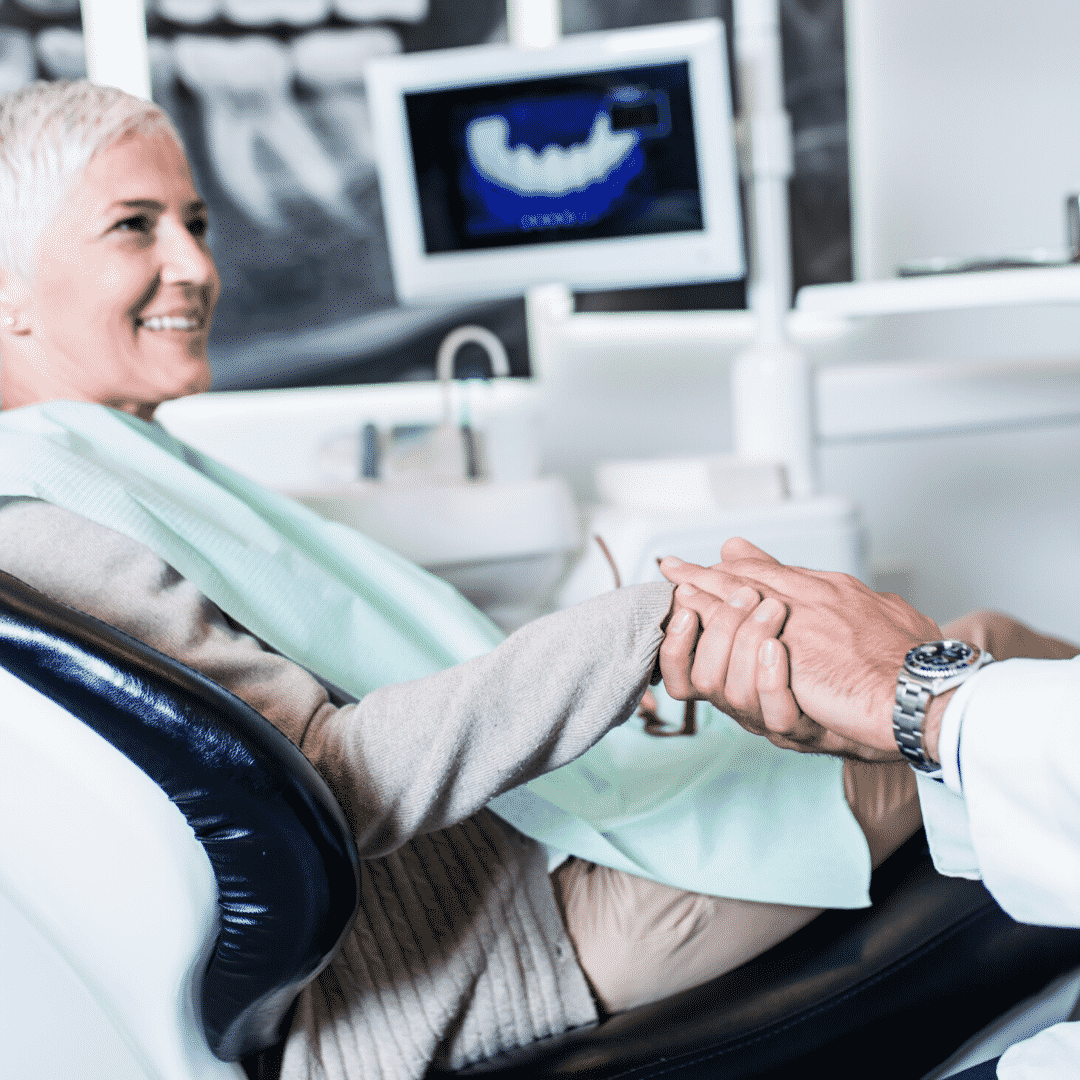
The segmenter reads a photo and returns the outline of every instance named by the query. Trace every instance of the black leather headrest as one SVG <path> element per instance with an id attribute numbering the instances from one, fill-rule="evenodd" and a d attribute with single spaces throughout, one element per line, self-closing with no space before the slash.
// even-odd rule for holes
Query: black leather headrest
<path id="1" fill-rule="evenodd" d="M 59 604 L 11 576 L 0 572 L 0 665 L 86 723 L 149 775 L 180 809 L 207 852 L 218 882 L 220 931 L 200 986 L 201 1018 L 209 1047 L 220 1059 L 234 1061 L 276 1042 L 282 1021 L 300 989 L 326 965 L 355 919 L 359 899 L 357 852 L 347 822 L 325 782 L 298 749 L 257 712 L 207 678 L 100 621 Z"/>

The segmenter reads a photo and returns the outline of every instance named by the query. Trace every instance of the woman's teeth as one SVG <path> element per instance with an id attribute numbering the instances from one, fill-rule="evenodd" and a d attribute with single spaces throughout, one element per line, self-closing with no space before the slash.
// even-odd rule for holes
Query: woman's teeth
<path id="1" fill-rule="evenodd" d="M 198 328 L 198 321 L 180 316 L 155 316 L 140 321 L 141 326 L 154 331 L 174 329 L 175 330 L 192 330 Z"/>

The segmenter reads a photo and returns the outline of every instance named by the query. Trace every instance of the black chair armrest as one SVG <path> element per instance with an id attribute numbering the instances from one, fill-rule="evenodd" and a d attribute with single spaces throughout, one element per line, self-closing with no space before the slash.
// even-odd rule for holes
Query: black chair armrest
<path id="1" fill-rule="evenodd" d="M 114 628 L 56 602 L 9 575 L 0 573 L 0 665 L 97 731 L 155 781 L 183 813 L 207 853 L 217 878 L 220 919 L 219 935 L 205 971 L 199 996 L 204 1032 L 213 1054 L 230 1062 L 275 1043 L 298 991 L 327 964 L 354 920 L 359 903 L 357 852 L 345 818 L 326 784 L 299 750 L 261 715 L 215 683 Z"/>

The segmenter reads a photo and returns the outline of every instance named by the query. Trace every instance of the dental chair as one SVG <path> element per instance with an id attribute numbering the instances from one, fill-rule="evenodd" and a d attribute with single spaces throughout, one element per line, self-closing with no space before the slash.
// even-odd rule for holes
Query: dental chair
<path id="1" fill-rule="evenodd" d="M 354 918 L 359 894 L 357 857 L 344 817 L 317 772 L 272 725 L 214 683 L 108 626 L 56 603 L 15 579 L 0 575 L 0 1075 L 41 1080 L 78 1076 L 82 1080 L 274 1080 L 295 996 L 329 961 Z M 466 1071 L 485 1080 L 641 1080 L 648 1078 L 863 1078 L 916 1080 L 986 1023 L 1080 963 L 1080 932 L 1023 926 L 1008 918 L 978 883 L 939 877 L 918 835 L 875 872 L 870 910 L 827 913 L 764 955 L 700 987 L 536 1044 Z M 430 1080 L 463 1076 L 432 1071 Z"/>

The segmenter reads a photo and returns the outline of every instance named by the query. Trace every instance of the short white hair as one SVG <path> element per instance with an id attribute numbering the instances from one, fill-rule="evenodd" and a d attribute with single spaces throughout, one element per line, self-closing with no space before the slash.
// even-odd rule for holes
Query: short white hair
<path id="1" fill-rule="evenodd" d="M 127 135 L 164 132 L 183 146 L 177 131 L 160 107 L 113 87 L 99 86 L 85 80 L 38 81 L 0 97 L 0 268 L 12 271 L 29 284 L 41 234 L 97 155 Z"/>

